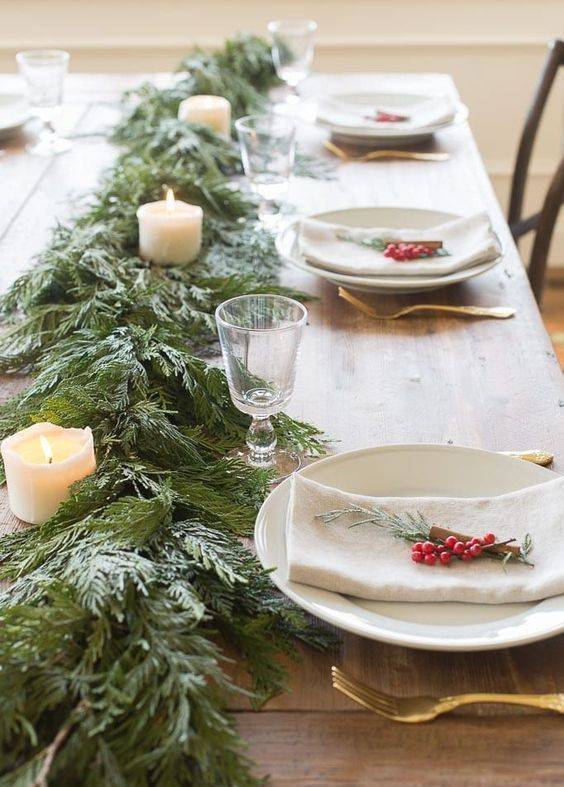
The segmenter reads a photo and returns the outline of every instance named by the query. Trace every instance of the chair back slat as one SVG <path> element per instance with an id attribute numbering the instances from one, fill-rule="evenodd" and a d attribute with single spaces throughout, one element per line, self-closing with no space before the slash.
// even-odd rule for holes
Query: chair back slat
<path id="1" fill-rule="evenodd" d="M 512 182 L 508 218 L 508 222 L 513 233 L 514 226 L 521 219 L 526 181 L 534 142 L 551 87 L 560 66 L 564 65 L 564 40 L 557 39 L 551 43 L 549 51 L 535 94 L 533 101 L 527 116 L 518 149 Z M 520 236 L 514 233 L 514 237 Z"/>
<path id="2" fill-rule="evenodd" d="M 563 157 L 547 191 L 543 206 L 540 212 L 528 270 L 528 275 L 537 303 L 541 302 L 544 281 L 548 257 L 553 233 L 560 209 L 564 199 L 564 157 Z"/>

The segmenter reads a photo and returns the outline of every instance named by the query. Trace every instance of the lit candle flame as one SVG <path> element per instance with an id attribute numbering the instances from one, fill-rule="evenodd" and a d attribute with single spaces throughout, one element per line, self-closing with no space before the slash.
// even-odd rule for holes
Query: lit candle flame
<path id="1" fill-rule="evenodd" d="M 166 200 L 166 208 L 168 212 L 173 212 L 175 209 L 175 199 L 173 190 L 169 188 L 167 191 Z"/>
<path id="2" fill-rule="evenodd" d="M 51 447 L 49 442 L 44 435 L 40 435 L 39 438 L 42 449 L 47 463 L 50 464 L 53 462 L 53 455 Z"/>

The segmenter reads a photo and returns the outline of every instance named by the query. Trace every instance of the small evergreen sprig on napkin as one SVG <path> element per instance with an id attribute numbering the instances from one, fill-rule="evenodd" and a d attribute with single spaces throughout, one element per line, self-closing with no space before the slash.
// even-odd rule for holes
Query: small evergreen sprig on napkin
<path id="1" fill-rule="evenodd" d="M 343 233 L 337 233 L 337 239 L 371 249 L 397 261 L 413 261 L 419 259 L 425 259 L 433 257 L 441 257 L 450 256 L 450 253 L 442 246 L 442 242 L 438 241 L 409 241 L 393 240 L 380 237 L 367 238 L 359 239 L 349 234 Z"/>
<path id="2" fill-rule="evenodd" d="M 391 513 L 375 507 L 366 508 L 357 506 L 341 509 L 336 509 L 315 515 L 326 524 L 330 524 L 342 517 L 357 514 L 362 517 L 348 525 L 349 529 L 369 524 L 384 528 L 393 536 L 414 544 L 411 555 L 413 562 L 425 562 L 433 566 L 437 560 L 445 565 L 449 564 L 453 556 L 465 561 L 482 556 L 501 560 L 504 567 L 511 559 L 532 566 L 527 558 L 533 547 L 531 534 L 526 534 L 522 544 L 517 544 L 515 538 L 499 541 L 494 534 L 488 533 L 483 537 L 467 536 L 453 530 L 430 524 L 421 512 L 399 514 Z"/>

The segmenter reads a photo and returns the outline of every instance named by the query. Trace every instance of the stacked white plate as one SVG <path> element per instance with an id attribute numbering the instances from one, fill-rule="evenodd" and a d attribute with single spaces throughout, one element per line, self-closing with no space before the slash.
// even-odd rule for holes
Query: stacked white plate
<path id="1" fill-rule="evenodd" d="M 541 640 L 564 631 L 564 595 L 527 603 L 489 604 L 449 602 L 409 602 L 370 601 L 346 596 L 288 580 L 287 573 L 285 524 L 291 479 L 286 479 L 270 494 L 259 512 L 255 530 L 255 542 L 259 559 L 265 568 L 274 570 L 269 576 L 282 592 L 311 614 L 343 629 L 365 637 L 414 648 L 457 651 L 496 649 Z M 422 496 L 475 497 L 499 495 L 545 482 L 557 477 L 554 472 L 526 461 L 476 449 L 451 446 L 417 445 L 395 445 L 351 451 L 319 461 L 299 472 L 314 481 L 352 493 L 375 496 Z"/>
<path id="2" fill-rule="evenodd" d="M 342 274 L 310 264 L 301 253 L 299 247 L 299 219 L 282 231 L 277 238 L 276 244 L 279 255 L 294 266 L 309 273 L 351 290 L 388 294 L 396 293 L 401 294 L 429 291 L 472 278 L 489 270 L 500 261 L 500 257 L 446 275 L 408 276 L 361 276 Z M 425 209 L 388 207 L 365 207 L 325 212 L 311 216 L 316 220 L 353 227 L 371 228 L 376 227 L 388 227 L 392 229 L 402 229 L 409 228 L 426 230 L 456 218 L 456 214 Z"/>
<path id="3" fill-rule="evenodd" d="M 460 102 L 452 102 L 452 112 L 449 117 L 437 122 L 418 125 L 416 119 L 418 113 L 437 97 L 428 95 L 397 93 L 368 92 L 364 93 L 344 93 L 327 96 L 320 102 L 317 115 L 317 123 L 330 131 L 333 136 L 345 142 L 358 145 L 383 146 L 397 146 L 413 144 L 424 141 L 436 133 L 454 124 L 465 121 L 468 117 L 468 108 Z M 404 114 L 414 119 L 407 122 L 368 124 L 363 120 L 363 113 L 370 108 L 376 109 L 381 107 L 389 111 L 395 109 L 398 114 Z M 359 122 L 355 124 L 355 116 L 359 117 Z"/>

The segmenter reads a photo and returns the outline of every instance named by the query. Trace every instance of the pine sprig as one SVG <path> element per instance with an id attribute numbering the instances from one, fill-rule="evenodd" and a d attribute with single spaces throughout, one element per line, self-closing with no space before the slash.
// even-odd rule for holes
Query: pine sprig
<path id="1" fill-rule="evenodd" d="M 163 91 L 147 85 L 128 98 L 129 110 L 113 137 L 123 150 L 76 221 L 55 229 L 50 245 L 0 300 L 5 329 L 0 339 L 0 372 L 32 371 L 30 387 L 0 407 L 0 437 L 39 421 L 94 428 L 98 471 L 74 486 L 70 497 L 47 523 L 0 538 L 0 578 L 10 582 L 0 597 L 0 753 L 0 785 L 67 784 L 153 787 L 257 785 L 231 717 L 224 709 L 227 696 L 243 691 L 233 684 L 222 648 L 224 643 L 250 675 L 249 699 L 257 706 L 284 688 L 287 673 L 278 656 L 292 653 L 295 637 L 324 648 L 331 639 L 275 590 L 267 574 L 240 538 L 251 534 L 256 512 L 268 489 L 269 475 L 224 456 L 243 439 L 249 420 L 232 405 L 224 372 L 202 359 L 215 343 L 213 312 L 219 302 L 234 295 L 269 291 L 300 295 L 277 285 L 279 262 L 271 236 L 258 225 L 254 202 L 227 179 L 240 166 L 233 144 L 200 127 L 177 123 L 178 102 L 192 93 L 219 93 L 231 100 L 235 116 L 264 108 L 266 91 L 276 80 L 267 42 L 253 37 L 237 37 L 215 54 L 195 52 L 183 62 L 176 84 Z M 137 206 L 161 197 L 166 183 L 180 198 L 202 205 L 207 216 L 201 258 L 190 268 L 152 268 L 137 257 Z M 316 453 L 324 449 L 318 430 L 281 414 L 276 419 L 281 442 Z"/>
<path id="2" fill-rule="evenodd" d="M 423 514 L 419 511 L 415 513 L 407 512 L 400 514 L 388 512 L 375 506 L 368 508 L 357 506 L 352 506 L 347 508 L 331 510 L 315 515 L 326 524 L 330 524 L 343 517 L 348 517 L 352 515 L 361 515 L 348 525 L 349 529 L 368 524 L 386 529 L 393 536 L 409 542 L 427 541 L 444 543 L 445 535 L 436 536 L 436 527 L 431 525 Z M 531 534 L 526 533 L 522 545 L 514 545 L 519 548 L 506 550 L 507 545 L 515 543 L 517 539 L 513 538 L 504 541 L 485 545 L 481 554 L 486 557 L 501 561 L 504 567 L 511 559 L 530 566 L 534 565 L 527 559 L 534 546 Z M 456 531 L 441 528 L 440 530 L 456 537 Z M 461 539 L 468 538 L 465 536 L 457 536 Z"/>
<path id="3" fill-rule="evenodd" d="M 330 524 L 343 516 L 347 516 L 351 514 L 358 514 L 362 516 L 347 526 L 351 529 L 368 523 L 388 530 L 392 536 L 405 540 L 416 542 L 420 540 L 426 540 L 429 536 L 431 526 L 420 512 L 414 514 L 407 512 L 403 515 L 391 513 L 375 507 L 366 508 L 358 506 L 353 506 L 343 509 L 337 509 L 321 513 L 316 516 L 326 524 Z"/>

